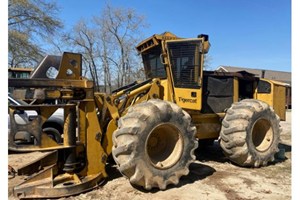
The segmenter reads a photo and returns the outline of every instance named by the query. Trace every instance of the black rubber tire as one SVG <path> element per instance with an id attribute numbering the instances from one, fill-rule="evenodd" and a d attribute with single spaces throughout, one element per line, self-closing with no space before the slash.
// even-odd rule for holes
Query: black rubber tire
<path id="1" fill-rule="evenodd" d="M 62 141 L 62 138 L 60 133 L 56 128 L 50 127 L 46 127 L 48 128 L 44 128 L 43 131 L 45 133 L 56 142 L 59 143 L 63 142 Z"/>
<path id="2" fill-rule="evenodd" d="M 114 144 L 112 152 L 113 157 L 118 166 L 120 172 L 129 179 L 131 184 L 143 187 L 148 190 L 154 188 L 158 188 L 162 190 L 166 189 L 167 185 L 172 184 L 177 185 L 181 176 L 189 174 L 189 166 L 196 158 L 193 151 L 198 147 L 198 143 L 195 137 L 196 131 L 196 127 L 191 125 L 191 116 L 174 103 L 156 99 L 152 99 L 138 104 L 130 108 L 125 116 L 121 117 L 118 123 L 118 128 L 113 135 L 113 142 Z"/>
<path id="3" fill-rule="evenodd" d="M 278 147 L 281 129 L 279 124 L 280 120 L 272 108 L 265 102 L 253 99 L 245 99 L 232 105 L 228 110 L 222 122 L 222 126 L 220 134 L 221 139 L 220 144 L 225 155 L 233 162 L 241 166 L 257 167 L 266 166 L 269 161 L 273 161 L 275 153 L 279 151 Z"/>

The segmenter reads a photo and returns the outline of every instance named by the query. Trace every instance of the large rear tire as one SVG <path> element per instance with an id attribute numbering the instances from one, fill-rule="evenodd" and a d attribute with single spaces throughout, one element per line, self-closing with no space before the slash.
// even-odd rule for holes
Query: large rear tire
<path id="1" fill-rule="evenodd" d="M 197 141 L 195 137 L 196 127 L 191 125 L 191 119 L 189 114 L 173 103 L 156 99 L 152 99 L 136 105 L 130 108 L 125 116 L 121 117 L 118 123 L 118 128 L 113 135 L 113 148 L 112 153 L 115 160 L 121 173 L 128 178 L 133 185 L 141 186 L 148 190 L 153 188 L 166 189 L 167 185 L 172 184 L 177 185 L 181 176 L 189 174 L 189 165 L 195 160 L 194 151 L 198 145 Z"/>
<path id="2" fill-rule="evenodd" d="M 279 124 L 280 120 L 271 107 L 267 103 L 253 99 L 245 99 L 232 105 L 228 110 L 222 122 L 222 128 L 220 133 L 221 139 L 220 144 L 226 156 L 233 162 L 241 166 L 259 167 L 267 165 L 268 161 L 273 161 L 275 153 L 278 152 L 278 147 L 281 129 Z"/>

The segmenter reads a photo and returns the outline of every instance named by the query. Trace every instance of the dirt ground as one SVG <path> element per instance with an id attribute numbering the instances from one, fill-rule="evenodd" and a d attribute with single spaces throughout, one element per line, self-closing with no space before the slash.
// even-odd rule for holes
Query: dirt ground
<path id="1" fill-rule="evenodd" d="M 221 200 L 225 199 L 232 200 L 261 200 L 270 199 L 274 200 L 291 199 L 291 129 L 291 112 L 287 111 L 287 121 L 281 122 L 282 130 L 280 148 L 285 149 L 285 159 L 277 159 L 266 167 L 260 168 L 243 168 L 233 165 L 224 156 L 220 147 L 217 143 L 210 147 L 196 151 L 197 161 L 190 165 L 190 171 L 189 175 L 182 177 L 178 186 L 170 186 L 164 191 L 155 190 L 147 191 L 132 187 L 127 179 L 123 177 L 114 166 L 110 167 L 108 171 L 109 179 L 100 187 L 89 192 L 75 196 L 61 199 L 69 199 L 73 200 L 106 199 L 119 200 L 123 199 L 142 200 L 152 199 L 161 200 L 198 199 Z M 37 153 L 17 154 L 8 154 L 8 163 L 15 169 L 26 163 L 30 162 L 33 158 L 43 153 L 35 152 Z M 16 177 L 8 180 L 8 199 L 15 199 L 12 195 L 12 189 L 15 185 L 20 183 L 25 177 L 16 176 Z"/>

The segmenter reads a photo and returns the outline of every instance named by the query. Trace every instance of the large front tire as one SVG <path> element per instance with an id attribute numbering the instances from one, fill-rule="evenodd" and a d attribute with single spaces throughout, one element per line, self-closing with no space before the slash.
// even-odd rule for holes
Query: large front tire
<path id="1" fill-rule="evenodd" d="M 271 107 L 267 103 L 253 99 L 245 99 L 232 105 L 228 110 L 222 122 L 222 128 L 220 133 L 221 139 L 220 144 L 225 155 L 233 162 L 241 166 L 258 167 L 267 165 L 268 161 L 273 161 L 275 153 L 278 152 L 278 147 L 281 129 L 279 124 L 280 120 Z"/>
<path id="2" fill-rule="evenodd" d="M 127 114 L 118 120 L 118 128 L 113 135 L 113 140 L 114 144 L 112 152 L 114 159 L 118 166 L 120 172 L 124 175 L 129 178 L 130 182 L 135 185 L 141 186 L 148 190 L 153 188 L 166 189 L 167 185 L 172 184 L 177 185 L 181 176 L 189 174 L 189 165 L 195 160 L 194 151 L 198 145 L 197 141 L 195 138 L 196 128 L 190 124 L 191 119 L 188 113 L 182 110 L 180 107 L 173 103 L 155 99 L 144 102 L 134 106 L 129 109 Z"/>

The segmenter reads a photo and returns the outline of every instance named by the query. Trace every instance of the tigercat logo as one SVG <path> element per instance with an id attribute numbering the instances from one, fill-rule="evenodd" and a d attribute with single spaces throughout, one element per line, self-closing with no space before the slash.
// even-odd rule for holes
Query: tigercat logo
<path id="1" fill-rule="evenodd" d="M 179 101 L 185 103 L 197 103 L 197 99 L 190 99 L 179 97 Z"/>

